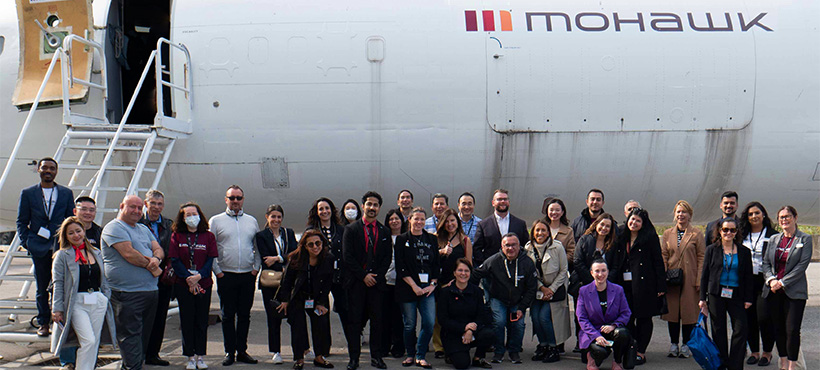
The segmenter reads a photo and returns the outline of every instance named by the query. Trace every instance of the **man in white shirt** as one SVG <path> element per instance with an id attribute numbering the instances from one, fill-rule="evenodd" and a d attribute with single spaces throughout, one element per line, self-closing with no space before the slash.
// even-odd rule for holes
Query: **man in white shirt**
<path id="1" fill-rule="evenodd" d="M 478 266 L 488 257 L 498 252 L 501 248 L 501 237 L 511 232 L 517 235 L 521 245 L 525 245 L 529 241 L 529 237 L 526 222 L 515 216 L 510 214 L 509 209 L 510 205 L 508 191 L 504 189 L 497 189 L 493 195 L 492 204 L 494 211 L 492 215 L 479 222 L 473 247 L 474 265 Z"/>

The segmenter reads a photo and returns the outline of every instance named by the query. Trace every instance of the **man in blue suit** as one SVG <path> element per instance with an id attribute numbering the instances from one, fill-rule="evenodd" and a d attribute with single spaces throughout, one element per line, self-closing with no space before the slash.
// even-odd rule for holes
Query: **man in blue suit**
<path id="1" fill-rule="evenodd" d="M 40 336 L 49 336 L 48 326 L 51 314 L 49 305 L 47 289 L 51 279 L 52 250 L 57 238 L 57 232 L 64 219 L 73 215 L 74 203 L 73 192 L 66 187 L 56 184 L 55 180 L 58 170 L 58 164 L 53 158 L 42 158 L 38 163 L 39 183 L 22 190 L 19 201 L 17 221 L 17 232 L 22 244 L 28 251 L 33 261 L 36 284 L 36 298 L 38 313 L 37 319 L 40 325 L 36 333 Z"/>

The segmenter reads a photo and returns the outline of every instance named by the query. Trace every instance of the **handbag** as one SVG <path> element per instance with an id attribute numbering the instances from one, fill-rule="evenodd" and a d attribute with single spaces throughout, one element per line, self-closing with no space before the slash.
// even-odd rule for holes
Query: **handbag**
<path id="1" fill-rule="evenodd" d="M 577 297 L 580 289 L 583 285 L 582 279 L 577 271 L 572 271 L 574 272 L 570 275 L 569 282 L 569 286 L 567 290 L 572 297 Z"/>
<path id="2" fill-rule="evenodd" d="M 566 289 L 564 285 L 561 285 L 554 293 L 552 297 L 549 301 L 550 302 L 557 302 L 562 301 L 566 299 L 567 293 Z"/>
<path id="3" fill-rule="evenodd" d="M 260 286 L 266 288 L 279 288 L 284 274 L 285 273 L 281 271 L 277 271 L 270 269 L 265 269 L 260 271 L 259 284 Z"/>
<path id="4" fill-rule="evenodd" d="M 282 319 L 286 317 L 285 313 L 278 311 L 277 308 L 281 305 L 281 301 L 276 298 L 278 295 L 281 286 L 282 285 L 278 286 L 276 291 L 273 297 L 270 301 L 273 312 L 269 314 L 271 315 L 271 317 L 275 318 Z"/>
<path id="5" fill-rule="evenodd" d="M 176 283 L 176 276 L 173 268 L 170 262 L 166 264 L 166 265 L 160 277 L 160 281 L 163 285 L 170 286 Z"/>
<path id="6" fill-rule="evenodd" d="M 657 314 L 660 315 L 665 315 L 669 313 L 668 305 L 668 301 L 666 295 L 662 295 L 664 296 L 658 297 L 658 303 L 657 301 L 658 306 L 658 310 Z"/>
<path id="7" fill-rule="evenodd" d="M 681 268 L 677 268 L 675 269 L 670 269 L 666 271 L 666 284 L 669 286 L 681 286 L 683 283 L 683 273 Z"/>
<path id="8" fill-rule="evenodd" d="M 636 365 L 637 350 L 636 347 L 637 343 L 635 339 L 630 338 L 630 342 L 626 349 L 622 364 L 624 369 L 634 369 Z"/>
<path id="9" fill-rule="evenodd" d="M 695 360 L 704 370 L 717 370 L 721 365 L 721 361 L 719 355 L 719 351 L 715 344 L 711 339 L 705 329 L 705 315 L 701 312 L 697 322 L 691 333 L 690 340 L 686 343 L 690 349 Z"/>

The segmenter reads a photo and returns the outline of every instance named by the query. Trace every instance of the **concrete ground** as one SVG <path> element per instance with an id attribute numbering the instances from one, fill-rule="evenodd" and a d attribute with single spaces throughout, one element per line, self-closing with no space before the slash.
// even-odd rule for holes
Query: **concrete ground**
<path id="1" fill-rule="evenodd" d="M 284 365 L 272 365 L 267 343 L 266 322 L 261 293 L 257 293 L 252 313 L 248 352 L 261 362 L 256 365 L 234 364 L 233 369 L 291 368 L 292 362 L 289 326 L 283 322 L 282 335 L 282 355 L 285 361 Z M 820 263 L 812 263 L 809 268 L 810 294 L 802 327 L 802 348 L 807 369 L 820 369 L 820 293 Z M 60 366 L 42 366 L 38 363 L 55 358 L 48 352 L 48 342 L 42 341 L 33 343 L 0 343 L 0 353 L 4 358 L 0 363 L 0 369 L 56 369 Z M 700 368 L 693 359 L 666 358 L 666 351 L 670 348 L 666 323 L 656 317 L 653 338 L 647 354 L 648 362 L 639 368 L 672 370 Z M 521 365 L 513 365 L 508 361 L 494 365 L 494 369 L 506 369 L 539 367 L 553 369 L 583 369 L 579 354 L 567 353 L 560 362 L 547 365 L 529 361 L 536 344 L 533 340 L 531 323 L 528 317 L 522 357 L 525 362 Z M 170 369 L 183 369 L 187 360 L 181 353 L 181 337 L 178 315 L 168 318 L 161 356 L 172 363 Z M 333 344 L 329 360 L 342 370 L 347 362 L 346 345 L 337 314 L 332 314 L 332 330 Z M 208 338 L 208 355 L 206 359 L 211 368 L 220 368 L 223 355 L 221 326 L 217 324 L 209 327 Z M 19 291 L 19 283 L 6 282 L 0 285 L 0 298 L 14 297 Z M 433 359 L 431 352 L 428 357 L 435 368 L 451 368 L 442 360 Z M 400 369 L 400 359 L 386 358 L 387 366 L 392 369 Z M 119 354 L 108 349 L 100 353 L 100 357 L 116 359 Z M 363 353 L 361 370 L 370 369 L 368 353 Z M 212 314 L 218 314 L 218 296 L 212 295 Z M 114 362 L 101 367 L 105 369 L 117 369 L 120 362 Z M 567 340 L 567 348 L 571 350 L 575 343 L 575 337 Z M 23 261 L 17 260 L 14 266 L 24 267 Z M 601 368 L 608 369 L 611 362 L 606 361 Z M 746 365 L 746 369 L 757 369 L 761 367 Z M 777 369 L 775 363 L 766 369 Z M 163 368 L 147 366 L 148 370 Z M 308 362 L 306 367 L 311 368 L 312 364 Z M 27 333 L 33 333 L 33 329 L 28 329 Z M 30 317 L 20 317 L 26 321 Z"/>

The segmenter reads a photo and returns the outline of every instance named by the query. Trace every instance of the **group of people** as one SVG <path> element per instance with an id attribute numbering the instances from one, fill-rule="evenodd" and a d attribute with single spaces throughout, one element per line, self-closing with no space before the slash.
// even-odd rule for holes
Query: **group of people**
<path id="1" fill-rule="evenodd" d="M 625 223 L 620 226 L 604 209 L 604 191 L 590 189 L 583 212 L 570 225 L 562 199 L 546 198 L 543 208 L 544 217 L 529 224 L 510 213 L 509 191 L 498 189 L 492 195 L 492 214 L 483 220 L 473 214 L 477 199 L 470 193 L 460 194 L 453 209 L 446 194 L 433 194 L 430 215 L 423 207 L 415 207 L 412 191 L 400 190 L 396 205 L 378 222 L 384 198 L 374 191 L 344 202 L 339 210 L 329 198 L 319 197 L 309 209 L 307 224 L 299 239 L 294 229 L 283 227 L 284 207 L 269 205 L 261 231 L 256 218 L 243 212 L 245 192 L 235 184 L 225 191 L 226 210 L 208 219 L 196 203 L 182 204 L 173 218 L 163 218 L 164 194 L 150 189 L 144 199 L 131 195 L 123 198 L 117 217 L 102 228 L 93 222 L 96 215 L 95 199 L 84 196 L 74 199 L 72 191 L 54 182 L 58 163 L 47 157 L 37 163 L 41 182 L 22 191 L 18 211 L 18 235 L 32 257 L 37 285 L 38 335 L 49 336 L 49 323 L 53 321 L 52 348 L 65 368 L 94 369 L 100 343 L 119 345 L 123 369 L 140 369 L 144 364 L 169 365 L 159 356 L 170 299 L 177 298 L 186 369 L 204 369 L 211 294 L 215 282 L 220 303 L 225 354 L 222 365 L 258 362 L 246 350 L 255 290 L 261 290 L 267 321 L 268 347 L 274 364 L 282 364 L 281 321 L 289 322 L 295 369 L 302 369 L 308 356 L 316 367 L 329 368 L 331 311 L 338 313 L 349 352 L 348 370 L 358 369 L 364 328 L 370 326 L 370 366 L 386 369 L 385 356 L 403 358 L 402 366 L 433 367 L 426 357 L 431 341 L 435 355 L 458 369 L 490 367 L 505 360 L 520 364 L 527 310 L 538 342 L 532 361 L 558 362 L 571 333 L 570 296 L 575 306 L 576 349 L 589 370 L 596 369 L 612 353 L 614 370 L 644 364 L 653 329 L 652 317 L 661 315 L 668 323 L 671 344 L 668 357 L 689 358 L 688 337 L 701 312 L 711 318 L 713 336 L 726 369 L 741 369 L 744 362 L 765 366 L 772 362 L 772 347 L 777 343 L 781 369 L 794 369 L 800 347 L 800 328 L 807 298 L 806 270 L 812 253 L 812 239 L 797 228 L 797 211 L 789 205 L 777 211 L 778 233 L 761 203 L 751 202 L 736 216 L 738 194 L 729 191 L 720 198 L 723 217 L 709 224 L 705 235 L 690 223 L 694 212 L 688 201 L 678 201 L 673 209 L 674 225 L 659 238 L 647 211 L 632 199 L 624 206 Z M 731 350 L 727 342 L 726 312 L 732 320 Z M 745 359 L 747 342 L 752 354 Z"/>

